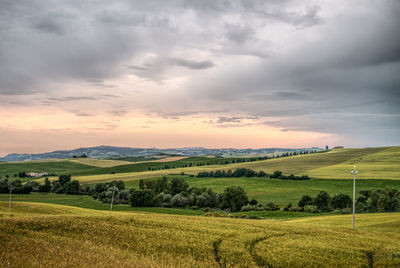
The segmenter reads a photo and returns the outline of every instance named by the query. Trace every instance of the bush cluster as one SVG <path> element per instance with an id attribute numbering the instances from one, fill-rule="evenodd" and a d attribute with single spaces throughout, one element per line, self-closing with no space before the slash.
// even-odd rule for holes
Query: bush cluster
<path id="1" fill-rule="evenodd" d="M 33 189 L 31 185 L 27 184 L 22 185 L 21 181 L 19 180 L 10 181 L 6 178 L 7 179 L 0 179 L 0 193 L 8 193 L 10 192 L 11 184 L 12 186 L 12 192 L 18 194 L 29 194 Z"/>
<path id="2" fill-rule="evenodd" d="M 337 210 L 337 212 L 348 212 L 352 205 L 352 199 L 348 195 L 344 194 L 340 194 L 336 195 L 332 198 L 326 191 L 320 191 L 317 196 L 313 198 L 308 195 L 304 195 L 298 202 L 298 206 L 294 207 L 290 202 L 283 210 L 288 211 L 294 211 L 314 213 L 327 212 L 334 211 L 332 210 Z"/>
<path id="3" fill-rule="evenodd" d="M 219 194 L 207 188 L 189 187 L 188 183 L 182 178 L 173 178 L 169 180 L 165 177 L 154 180 L 139 180 L 139 189 L 132 189 L 129 202 L 132 206 L 149 206 L 172 207 L 213 208 L 219 208 L 234 211 L 239 211 L 244 206 L 248 204 L 248 198 L 246 193 L 243 188 L 234 186 L 226 188 L 222 194 Z"/>
<path id="4" fill-rule="evenodd" d="M 293 207 L 290 202 L 284 209 L 286 211 L 300 211 L 317 213 L 322 212 L 327 212 L 335 210 L 336 212 L 345 213 L 351 213 L 352 209 L 352 203 L 353 201 L 351 197 L 345 194 L 341 194 L 335 195 L 332 199 L 326 191 L 322 191 L 314 198 L 308 195 L 304 195 L 298 202 L 298 207 Z M 383 190 L 365 190 L 359 191 L 360 195 L 356 201 L 356 212 L 393 212 L 400 211 L 400 191 L 397 189 L 387 188 Z"/>
<path id="5" fill-rule="evenodd" d="M 356 211 L 361 212 L 391 212 L 400 211 L 400 190 L 391 188 L 386 188 L 383 190 L 377 190 L 373 191 L 369 190 L 360 191 L 361 196 L 357 199 L 356 206 Z"/>
<path id="6" fill-rule="evenodd" d="M 208 171 L 199 172 L 197 176 L 198 177 L 254 177 L 259 176 L 257 177 L 262 177 L 266 175 L 264 171 L 257 172 L 253 170 L 245 168 L 238 168 L 233 171 L 231 170 L 226 170 L 228 171 L 223 170 L 219 170 L 207 172 Z"/>
<path id="7" fill-rule="evenodd" d="M 290 180 L 308 180 L 310 179 L 309 176 L 305 175 L 300 176 L 296 176 L 292 174 L 288 176 L 284 175 L 283 174 L 281 171 L 275 171 L 274 173 L 269 176 L 269 178 L 275 179 Z"/>
<path id="8" fill-rule="evenodd" d="M 84 194 L 88 194 L 92 196 L 96 200 L 98 200 L 104 203 L 111 203 L 112 198 L 114 194 L 113 204 L 129 204 L 129 199 L 131 192 L 129 189 L 125 189 L 124 181 L 113 181 L 108 183 L 100 183 L 89 185 L 83 185 L 81 193 Z"/>

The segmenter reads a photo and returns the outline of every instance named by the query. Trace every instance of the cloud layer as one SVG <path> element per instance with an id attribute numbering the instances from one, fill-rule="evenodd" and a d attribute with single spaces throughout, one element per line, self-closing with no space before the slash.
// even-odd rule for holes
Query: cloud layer
<path id="1" fill-rule="evenodd" d="M 203 118 L 209 135 L 217 128 L 260 127 L 267 126 L 286 131 L 335 135 L 337 141 L 347 145 L 366 146 L 399 144 L 400 139 L 400 4 L 397 0 L 339 1 L 212 1 L 159 0 L 147 1 L 45 1 L 20 0 L 0 2 L 0 105 L 11 111 L 24 109 L 28 118 L 30 109 L 39 109 L 43 106 L 83 118 L 107 117 L 122 118 L 138 113 L 152 121 L 147 127 L 155 127 L 158 123 L 153 118 L 187 121 L 196 124 Z M 108 124 L 116 128 L 122 125 L 120 120 Z M 65 128 L 71 128 L 67 121 Z"/>

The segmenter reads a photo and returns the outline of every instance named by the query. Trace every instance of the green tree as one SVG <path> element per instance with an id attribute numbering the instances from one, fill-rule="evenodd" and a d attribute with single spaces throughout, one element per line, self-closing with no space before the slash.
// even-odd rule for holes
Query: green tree
<path id="1" fill-rule="evenodd" d="M 145 180 L 141 179 L 139 181 L 139 189 L 144 189 L 145 188 L 144 185 L 144 181 Z"/>
<path id="2" fill-rule="evenodd" d="M 44 181 L 44 185 L 40 185 L 38 191 L 41 192 L 50 192 L 51 190 L 51 184 L 49 180 L 50 179 L 46 177 Z"/>
<path id="3" fill-rule="evenodd" d="M 325 212 L 329 211 L 331 208 L 331 198 L 327 192 L 325 191 L 320 191 L 320 193 L 318 194 L 314 200 L 314 204 L 320 211 Z"/>
<path id="4" fill-rule="evenodd" d="M 135 190 L 132 192 L 131 193 L 130 197 L 129 202 L 132 207 L 145 206 L 152 206 L 154 202 L 154 199 L 155 195 L 153 190 L 149 189 L 138 189 L 140 190 Z"/>
<path id="5" fill-rule="evenodd" d="M 181 193 L 187 190 L 189 186 L 187 182 L 185 182 L 185 180 L 181 178 L 173 178 L 171 181 L 170 192 L 171 190 L 171 195 L 173 196 L 179 193 Z"/>
<path id="6" fill-rule="evenodd" d="M 350 208 L 352 205 L 352 201 L 351 197 L 345 194 L 338 194 L 340 195 L 335 195 L 332 199 L 332 207 L 336 209 Z"/>
<path id="7" fill-rule="evenodd" d="M 68 182 L 64 185 L 65 194 L 78 195 L 79 193 L 80 188 L 80 184 L 79 181 L 75 180 Z"/>
<path id="8" fill-rule="evenodd" d="M 227 187 L 222 195 L 222 205 L 221 203 L 222 208 L 226 209 L 230 209 L 232 211 L 240 211 L 241 207 L 248 204 L 248 198 L 246 193 L 242 187 L 232 186 L 231 187 Z"/>
<path id="9" fill-rule="evenodd" d="M 60 175 L 59 177 L 59 181 L 62 186 L 71 181 L 71 175 Z"/>

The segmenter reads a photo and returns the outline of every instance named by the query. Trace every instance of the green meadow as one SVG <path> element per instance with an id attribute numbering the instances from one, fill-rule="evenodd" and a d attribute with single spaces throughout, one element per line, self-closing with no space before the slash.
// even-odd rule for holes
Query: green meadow
<path id="1" fill-rule="evenodd" d="M 294 206 L 303 195 L 307 194 L 311 196 L 315 196 L 321 191 L 326 191 L 332 196 L 342 193 L 352 196 L 352 178 L 350 175 L 348 180 L 321 179 L 312 179 L 304 181 L 274 179 L 253 177 L 249 178 L 244 177 L 234 178 L 205 178 L 189 177 L 185 176 L 184 179 L 188 182 L 190 186 L 203 187 L 210 188 L 217 192 L 223 192 L 226 187 L 231 186 L 242 186 L 248 194 L 249 198 L 254 198 L 264 204 L 269 202 L 273 202 L 281 206 L 287 205 L 290 201 Z M 370 190 L 383 189 L 388 187 L 400 189 L 400 180 L 357 180 L 356 185 L 357 191 L 362 190 Z M 139 184 L 138 180 L 126 181 L 127 188 L 138 188 Z"/>

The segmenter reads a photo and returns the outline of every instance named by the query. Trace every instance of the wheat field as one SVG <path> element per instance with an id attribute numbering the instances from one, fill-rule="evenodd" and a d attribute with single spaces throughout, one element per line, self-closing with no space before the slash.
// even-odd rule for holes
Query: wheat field
<path id="1" fill-rule="evenodd" d="M 103 215 L 90 214 L 90 210 L 86 210 L 87 216 L 82 216 L 83 210 L 77 210 L 75 216 L 72 207 L 68 211 L 69 215 L 46 215 L 47 208 L 52 213 L 64 213 L 56 209 L 57 205 L 45 206 L 39 209 L 37 204 L 26 204 L 32 206 L 33 213 L 22 212 L 28 208 L 19 208 L 20 213 L 9 215 L 4 211 L 0 218 L 0 262 L 3 267 L 136 267 L 369 267 L 399 267 L 400 233 L 398 229 L 400 221 L 400 213 L 382 214 L 365 214 L 358 218 L 361 228 L 354 231 L 346 227 L 349 215 L 341 216 L 323 216 L 314 222 L 314 218 L 287 221 L 220 218 L 197 216 L 184 216 L 143 213 L 114 213 L 110 217 L 103 210 Z M 385 233 L 368 228 L 374 222 L 385 227 Z"/>

